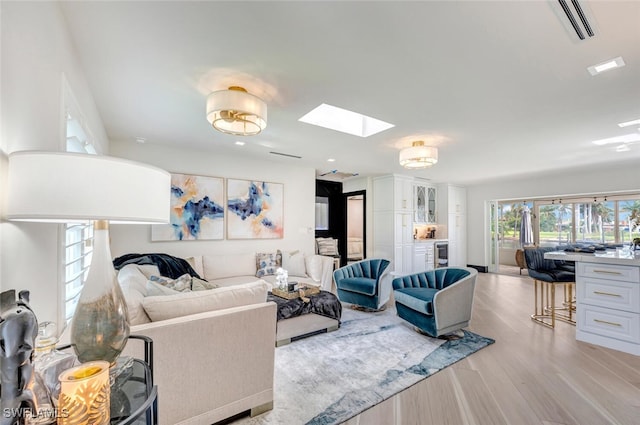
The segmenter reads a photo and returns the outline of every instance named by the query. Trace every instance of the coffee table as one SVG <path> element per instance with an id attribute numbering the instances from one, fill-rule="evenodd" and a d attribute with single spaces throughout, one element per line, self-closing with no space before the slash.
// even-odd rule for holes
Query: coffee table
<path id="1" fill-rule="evenodd" d="M 298 339 L 321 333 L 333 331 L 339 329 L 342 306 L 338 298 L 329 291 L 321 291 L 317 294 L 307 296 L 309 302 L 305 302 L 298 297 L 290 300 L 276 296 L 270 292 L 266 300 L 274 302 L 278 305 L 278 316 L 276 336 L 276 347 L 282 346 Z"/>

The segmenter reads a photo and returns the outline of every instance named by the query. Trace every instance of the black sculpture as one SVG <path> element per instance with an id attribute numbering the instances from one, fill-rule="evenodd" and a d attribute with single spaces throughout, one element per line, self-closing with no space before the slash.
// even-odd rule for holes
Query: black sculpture
<path id="1" fill-rule="evenodd" d="M 28 305 L 29 299 L 29 291 L 20 291 L 17 301 L 15 295 L 15 289 L 0 293 L 0 425 L 23 425 L 25 421 L 25 412 L 29 409 L 35 413 L 35 404 L 31 389 L 33 374 L 32 355 L 38 328 L 36 316 Z"/>

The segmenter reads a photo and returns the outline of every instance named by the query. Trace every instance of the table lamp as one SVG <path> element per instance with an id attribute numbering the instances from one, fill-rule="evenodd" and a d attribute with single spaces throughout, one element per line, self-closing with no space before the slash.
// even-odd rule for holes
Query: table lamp
<path id="1" fill-rule="evenodd" d="M 8 163 L 7 198 L 7 219 L 15 221 L 66 223 L 94 221 L 94 244 L 91 263 L 71 324 L 71 343 L 80 361 L 104 360 L 113 365 L 126 344 L 129 333 L 126 303 L 116 278 L 109 246 L 108 223 L 165 223 L 169 222 L 170 198 L 170 174 L 164 170 L 144 164 L 108 156 L 55 152 L 23 151 L 10 154 Z"/>

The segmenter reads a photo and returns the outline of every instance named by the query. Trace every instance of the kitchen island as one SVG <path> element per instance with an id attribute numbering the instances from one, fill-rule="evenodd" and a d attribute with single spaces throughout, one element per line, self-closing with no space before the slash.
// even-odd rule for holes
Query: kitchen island
<path id="1" fill-rule="evenodd" d="M 618 249 L 592 253 L 556 251 L 544 253 L 546 259 L 574 261 L 576 265 L 576 339 L 640 356 L 640 251 L 633 251 Z"/>

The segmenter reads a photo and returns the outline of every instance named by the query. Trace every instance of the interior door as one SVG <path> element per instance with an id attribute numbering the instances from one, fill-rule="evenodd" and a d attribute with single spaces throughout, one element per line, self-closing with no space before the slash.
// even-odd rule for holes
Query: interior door
<path id="1" fill-rule="evenodd" d="M 488 201 L 487 206 L 488 212 L 487 217 L 489 221 L 487 228 L 489 229 L 489 237 L 487 241 L 488 245 L 487 249 L 488 257 L 487 261 L 488 267 L 488 271 L 493 273 L 498 272 L 499 258 L 498 239 L 499 235 L 498 226 L 498 201 Z"/>
<path id="2" fill-rule="evenodd" d="M 343 194 L 346 206 L 345 222 L 347 240 L 346 249 L 346 254 L 347 262 L 361 260 L 366 258 L 366 191 L 357 191 Z"/>

